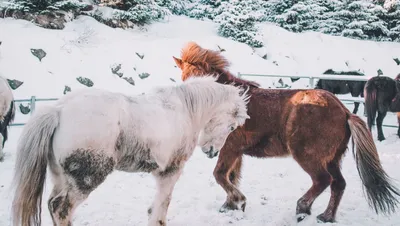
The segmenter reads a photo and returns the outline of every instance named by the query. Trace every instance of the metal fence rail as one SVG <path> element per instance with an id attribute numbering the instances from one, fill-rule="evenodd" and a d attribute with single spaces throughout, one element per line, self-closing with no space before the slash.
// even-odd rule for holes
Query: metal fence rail
<path id="1" fill-rule="evenodd" d="M 320 75 L 316 76 L 296 75 L 274 75 L 252 74 L 248 74 L 238 73 L 238 77 L 240 78 L 244 76 L 263 77 L 269 77 L 292 78 L 305 78 L 309 79 L 310 88 L 314 87 L 314 80 L 317 79 L 338 80 L 357 81 L 368 81 L 369 77 L 364 76 L 344 75 Z M 36 102 L 41 101 L 55 101 L 59 98 L 37 98 L 33 96 L 29 99 L 25 99 L 13 100 L 17 103 L 25 102 L 29 102 L 31 107 L 30 115 L 34 112 L 36 106 Z M 347 97 L 345 98 L 338 98 L 343 102 L 357 102 L 364 103 L 364 99 L 357 97 Z M 9 126 L 21 126 L 25 125 L 25 123 L 14 123 Z M 397 128 L 399 125 L 382 125 L 385 127 Z"/>
<path id="2" fill-rule="evenodd" d="M 26 102 L 30 103 L 30 112 L 31 116 L 32 114 L 35 110 L 36 106 L 36 102 L 39 101 L 55 101 L 59 99 L 57 98 L 36 98 L 36 96 L 33 96 L 29 99 L 18 99 L 13 101 L 16 103 L 21 103 Z M 21 126 L 25 125 L 25 123 L 13 123 L 9 126 Z M 16 107 L 17 109 L 17 106 Z"/>
<path id="3" fill-rule="evenodd" d="M 257 77 L 269 77 L 290 78 L 305 78 L 309 79 L 309 83 L 310 89 L 313 89 L 315 79 L 336 80 L 357 81 L 368 81 L 371 77 L 366 76 L 344 75 L 329 75 L 325 74 L 319 75 L 286 75 L 260 74 L 242 73 L 238 72 L 238 77 L 241 78 L 244 76 Z M 354 102 L 365 103 L 365 102 L 364 98 L 356 97 L 349 97 L 343 98 L 339 97 L 337 98 L 343 102 Z M 398 125 L 382 125 L 383 127 L 398 128 Z M 380 75 L 383 76 L 385 75 Z"/>

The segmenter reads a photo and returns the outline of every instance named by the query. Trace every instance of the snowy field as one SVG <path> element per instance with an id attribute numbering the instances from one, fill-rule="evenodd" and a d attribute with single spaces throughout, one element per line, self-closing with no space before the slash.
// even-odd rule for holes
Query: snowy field
<path id="1" fill-rule="evenodd" d="M 297 225 L 294 217 L 297 199 L 304 194 L 311 184 L 311 180 L 305 172 L 290 158 L 259 159 L 246 157 L 244 161 L 243 178 L 240 187 L 248 199 L 245 213 L 238 211 L 227 213 L 219 213 L 218 210 L 225 200 L 225 191 L 216 183 L 212 173 L 217 159 L 209 159 L 198 149 L 187 163 L 183 175 L 177 183 L 175 188 L 167 217 L 169 226 L 223 226 L 228 225 L 243 226 L 287 226 L 302 225 L 307 226 L 320 225 L 316 220 L 316 216 L 325 210 L 329 199 L 330 189 L 328 188 L 314 203 L 311 216 Z M 74 225 L 106 226 L 111 225 L 125 226 L 132 225 L 139 226 L 147 224 L 147 208 L 152 202 L 155 191 L 155 182 L 150 174 L 134 174 L 119 172 L 115 172 L 97 189 L 89 197 L 77 210 L 73 220 Z M 393 215 L 389 218 L 384 216 L 378 216 L 369 208 L 363 195 L 360 181 L 351 152 L 347 152 L 343 162 L 342 172 L 348 184 L 338 211 L 337 223 L 325 225 L 346 226 L 400 226 L 400 213 Z M 12 170 L 15 158 L 15 150 L 21 127 L 13 127 L 11 131 L 10 140 L 5 149 L 7 158 L 0 165 L 0 226 L 11 226 L 10 213 L 12 197 L 9 186 L 12 179 Z M 387 140 L 377 144 L 381 160 L 385 170 L 396 180 L 400 188 L 400 174 L 399 168 L 400 154 L 399 150 L 400 140 L 396 137 L 394 129 L 385 129 Z M 42 205 L 43 226 L 52 225 L 51 220 L 47 207 L 47 200 L 51 190 L 51 183 L 48 179 Z"/>
<path id="2" fill-rule="evenodd" d="M 14 93 L 16 99 L 28 98 L 33 95 L 39 98 L 56 98 L 62 96 L 65 85 L 73 90 L 86 87 L 77 82 L 76 77 L 83 76 L 91 79 L 95 87 L 132 94 L 139 94 L 154 86 L 172 85 L 180 82 L 180 70 L 175 67 L 172 56 L 179 56 L 182 46 L 189 41 L 196 41 L 205 48 L 218 49 L 218 46 L 226 50 L 222 53 L 232 62 L 231 71 L 235 73 L 302 74 L 318 75 L 331 68 L 335 70 L 361 70 L 368 76 L 375 76 L 380 68 L 386 76 L 395 77 L 400 71 L 400 66 L 396 65 L 393 58 L 400 58 L 400 44 L 353 40 L 340 37 L 333 37 L 313 32 L 294 34 L 272 25 L 265 24 L 262 28 L 266 45 L 263 49 L 254 50 L 246 45 L 217 36 L 216 25 L 210 22 L 172 16 L 169 21 L 152 24 L 144 29 L 123 30 L 110 28 L 89 17 L 81 17 L 67 24 L 64 30 L 45 30 L 25 21 L 9 19 L 0 19 L 0 72 L 2 76 L 25 82 Z M 295 211 L 297 199 L 302 196 L 311 185 L 310 177 L 290 158 L 263 160 L 245 157 L 241 189 L 248 199 L 246 212 L 219 213 L 218 210 L 225 200 L 225 192 L 216 183 L 212 173 L 217 159 L 208 159 L 198 149 L 186 165 L 184 173 L 176 185 L 167 217 L 169 226 L 206 226 L 232 225 L 261 226 L 317 225 L 315 217 L 326 209 L 330 192 L 329 187 L 313 204 L 313 215 L 299 224 L 295 222 Z M 106 226 L 111 225 L 147 225 L 147 210 L 155 193 L 155 183 L 150 175 L 115 172 L 78 208 L 73 220 L 74 225 Z M 347 187 L 338 211 L 337 223 L 325 225 L 350 226 L 400 226 L 400 212 L 390 217 L 378 216 L 369 208 L 363 195 L 359 177 L 351 153 L 347 152 L 343 165 L 343 174 L 347 182 Z M 15 150 L 22 127 L 12 127 L 9 140 L 4 150 L 6 154 L 4 162 L 0 162 L 0 226 L 9 226 L 12 196 L 10 185 L 15 157 Z M 398 164 L 400 160 L 400 140 L 396 135 L 396 129 L 386 128 L 384 132 L 387 140 L 377 143 L 379 153 L 384 168 L 400 188 L 400 173 Z M 47 207 L 47 200 L 52 184 L 48 180 L 43 201 L 43 226 L 52 225 Z M 117 64 L 121 64 L 122 77 L 132 77 L 135 82 L 135 87 L 110 71 Z M 279 78 L 249 78 L 260 82 L 265 88 L 274 87 Z M 307 88 L 308 80 L 304 79 L 291 83 L 290 79 L 283 80 L 293 88 Z M 40 61 L 32 55 L 30 48 L 42 49 L 48 54 Z M 394 114 L 389 114 L 383 123 L 396 125 Z M 28 119 L 27 115 L 18 114 L 15 122 L 24 122 Z M 149 77 L 140 80 L 138 73 L 150 73 Z M 358 114 L 362 115 L 363 109 L 361 105 Z M 39 102 L 37 108 L 44 104 L 52 104 Z M 348 107 L 352 110 L 354 105 L 350 103 Z M 262 58 L 266 53 L 267 59 Z"/>

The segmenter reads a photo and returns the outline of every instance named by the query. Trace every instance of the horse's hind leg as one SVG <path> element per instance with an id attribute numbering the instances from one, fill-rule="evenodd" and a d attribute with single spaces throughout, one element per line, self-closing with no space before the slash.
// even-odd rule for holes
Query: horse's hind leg
<path id="1" fill-rule="evenodd" d="M 167 168 L 165 171 L 159 172 L 152 174 L 155 176 L 157 185 L 157 193 L 154 201 L 150 208 L 148 209 L 148 213 L 149 217 L 148 226 L 166 226 L 166 221 L 167 211 L 170 203 L 172 194 L 174 187 L 182 172 L 182 166 L 172 166 Z"/>
<path id="2" fill-rule="evenodd" d="M 83 194 L 77 190 L 66 187 L 62 188 L 55 186 L 52 192 L 48 201 L 48 205 L 49 211 L 53 221 L 54 226 L 71 226 L 72 224 L 71 220 L 73 213 L 77 206 L 85 200 L 88 196 L 88 194 Z"/>
<path id="3" fill-rule="evenodd" d="M 400 138 L 400 112 L 395 113 L 397 114 L 397 118 L 399 127 L 398 128 L 397 134 Z"/>
<path id="4" fill-rule="evenodd" d="M 383 133 L 382 127 L 383 123 L 383 119 L 384 119 L 387 113 L 386 111 L 384 112 L 382 112 L 378 111 L 378 115 L 376 121 L 377 126 L 378 140 L 381 141 L 385 140 L 385 137 Z"/>
<path id="5" fill-rule="evenodd" d="M 331 188 L 331 195 L 329 203 L 327 209 L 321 214 L 317 216 L 317 220 L 324 222 L 334 222 L 337 210 L 345 189 L 346 185 L 345 179 L 343 177 L 340 170 L 339 161 L 333 161 L 327 165 L 327 169 L 331 176 L 332 176 L 332 180 L 330 188 Z"/>
<path id="6" fill-rule="evenodd" d="M 313 156 L 301 156 L 301 158 L 297 158 L 294 156 L 296 160 L 300 165 L 310 176 L 312 180 L 312 185 L 310 189 L 297 201 L 297 205 L 296 212 L 298 222 L 303 220 L 306 216 L 311 214 L 311 208 L 313 203 L 318 196 L 330 185 L 331 179 L 330 175 L 321 162 L 313 158 Z"/>
<path id="7" fill-rule="evenodd" d="M 357 114 L 359 107 L 359 102 L 354 102 L 354 105 L 353 114 Z"/>
<path id="8" fill-rule="evenodd" d="M 63 168 L 52 169 L 54 183 L 55 185 L 48 201 L 48 207 L 52 217 L 55 226 L 71 226 L 72 224 L 71 220 L 74 210 L 88 197 L 90 193 L 100 185 L 112 171 L 114 166 L 114 161 L 112 158 L 93 150 L 86 150 L 80 149 L 74 151 L 61 162 L 61 167 Z"/>

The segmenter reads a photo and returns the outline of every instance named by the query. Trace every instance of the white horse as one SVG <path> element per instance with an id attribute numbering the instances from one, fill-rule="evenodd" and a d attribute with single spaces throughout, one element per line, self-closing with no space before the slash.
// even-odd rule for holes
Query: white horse
<path id="1" fill-rule="evenodd" d="M 12 91 L 6 79 L 1 76 L 0 77 L 0 144 L 0 161 L 2 161 L 4 156 L 3 150 L 6 140 L 7 142 L 8 136 L 8 127 L 13 121 L 15 117 L 15 110 L 14 99 Z"/>
<path id="2" fill-rule="evenodd" d="M 34 114 L 25 126 L 17 149 L 16 168 L 14 179 L 16 189 L 13 205 L 13 215 L 14 225 L 41 225 L 41 202 L 46 173 L 46 166 L 49 166 L 54 185 L 48 204 L 54 225 L 71 226 L 71 217 L 77 206 L 85 200 L 93 190 L 101 184 L 112 171 L 117 170 L 128 172 L 150 172 L 157 180 L 157 193 L 152 205 L 148 210 L 149 217 L 148 226 L 166 226 L 166 216 L 173 189 L 182 171 L 183 166 L 192 154 L 196 145 L 201 146 L 204 153 L 210 158 L 216 157 L 229 134 L 248 119 L 247 110 L 248 97 L 247 92 L 233 86 L 216 83 L 213 77 L 194 78 L 178 86 L 157 88 L 150 93 L 133 97 L 92 88 L 73 92 L 65 96 L 52 106 Z"/>

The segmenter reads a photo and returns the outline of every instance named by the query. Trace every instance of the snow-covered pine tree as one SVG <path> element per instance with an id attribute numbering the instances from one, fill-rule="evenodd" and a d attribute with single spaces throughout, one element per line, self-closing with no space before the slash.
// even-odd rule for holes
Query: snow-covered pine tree
<path id="1" fill-rule="evenodd" d="M 56 10 L 63 10 L 67 11 L 74 10 L 78 10 L 87 9 L 90 4 L 85 2 L 82 2 L 78 0 L 11 0 L 9 1 L 4 1 L 5 5 L 8 10 L 12 10 L 28 12 L 42 12 Z"/>
<path id="2" fill-rule="evenodd" d="M 136 24 L 145 24 L 151 21 L 162 19 L 167 15 L 171 13 L 169 11 L 167 8 L 159 6 L 155 1 L 151 0 L 125 0 L 123 8 L 128 10 L 114 10 L 113 18 L 118 20 L 122 19 L 130 21 Z"/>
<path id="3" fill-rule="evenodd" d="M 387 27 L 389 31 L 388 37 L 389 36 L 391 41 L 393 41 L 400 42 L 400 3 L 399 1 L 393 2 L 389 2 L 392 3 L 389 7 L 388 1 L 385 2 L 387 10 L 389 11 L 379 15 L 379 17 L 387 23 Z"/>
<path id="4" fill-rule="evenodd" d="M 271 0 L 266 4 L 267 20 L 279 24 L 280 26 L 292 31 L 299 32 L 309 30 L 317 31 L 334 35 L 340 35 L 360 39 L 380 40 L 383 41 L 397 40 L 399 27 L 398 18 L 399 13 L 395 11 L 389 13 L 382 6 L 373 3 L 373 0 L 364 0 L 360 1 L 348 0 L 306 0 L 297 2 L 289 0 Z"/>
<path id="5" fill-rule="evenodd" d="M 185 14 L 187 5 L 187 2 L 184 0 L 155 0 L 155 1 L 159 6 L 164 7 L 170 10 L 171 12 L 172 13 L 178 15 Z"/>
<path id="6" fill-rule="evenodd" d="M 256 0 L 241 1 L 239 0 L 232 0 L 228 2 L 223 2 L 219 8 L 221 13 L 214 18 L 215 22 L 219 23 L 218 32 L 221 36 L 230 38 L 236 41 L 242 42 L 247 44 L 253 47 L 262 47 L 263 45 L 262 36 L 257 30 L 255 23 L 263 20 L 263 14 L 259 11 L 260 7 L 260 1 Z"/>
<path id="7" fill-rule="evenodd" d="M 381 20 L 379 16 L 385 14 L 385 9 L 382 7 L 366 1 L 356 1 L 346 0 L 345 4 L 343 9 L 335 14 L 339 18 L 344 22 L 345 28 L 342 32 L 343 36 L 361 39 L 379 40 L 383 40 L 385 41 L 390 40 L 389 35 L 389 31 L 387 27 L 387 23 L 383 20 Z"/>
<path id="8" fill-rule="evenodd" d="M 210 0 L 199 0 L 187 9 L 187 15 L 198 19 L 202 19 L 206 18 L 218 23 L 219 23 L 218 32 L 221 36 L 229 38 L 233 40 L 248 44 L 253 47 L 263 47 L 262 36 L 258 31 L 255 24 L 258 22 L 265 20 L 265 15 L 263 12 L 265 2 L 261 0 L 249 0 L 245 1 L 235 0 L 218 0 L 214 1 Z"/>

